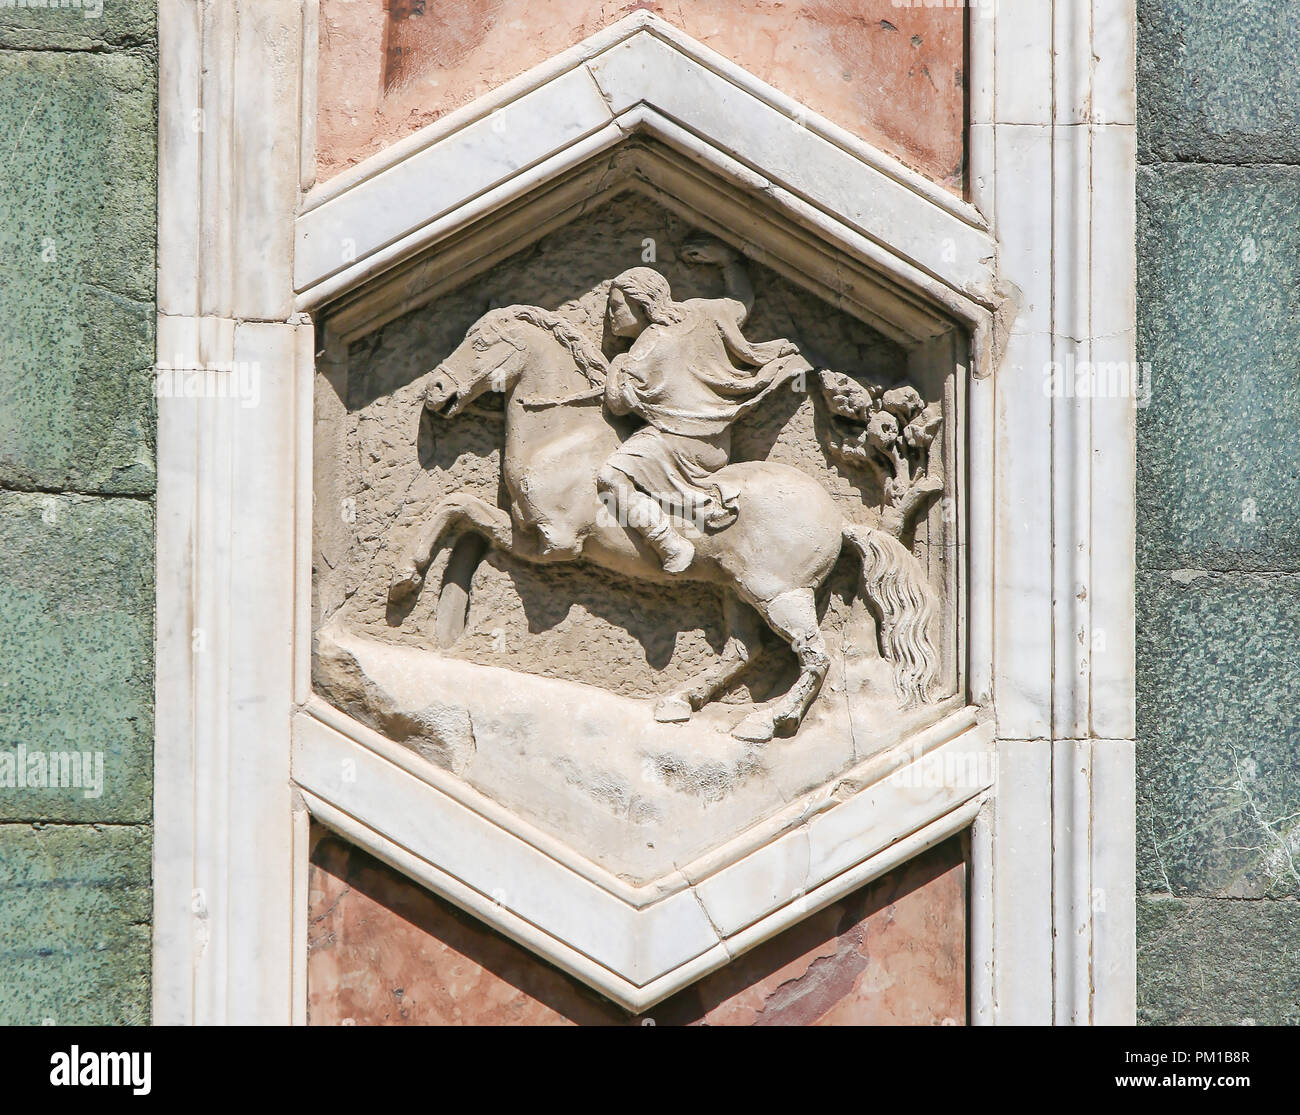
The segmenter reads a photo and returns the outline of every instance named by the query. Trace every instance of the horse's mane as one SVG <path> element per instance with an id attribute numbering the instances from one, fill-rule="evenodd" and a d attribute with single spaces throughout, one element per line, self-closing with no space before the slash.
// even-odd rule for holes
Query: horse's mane
<path id="1" fill-rule="evenodd" d="M 516 305 L 497 311 L 502 315 L 531 324 L 550 332 L 572 357 L 579 370 L 593 387 L 599 387 L 604 383 L 608 369 L 608 364 L 598 344 L 573 321 L 557 313 L 536 306 Z"/>

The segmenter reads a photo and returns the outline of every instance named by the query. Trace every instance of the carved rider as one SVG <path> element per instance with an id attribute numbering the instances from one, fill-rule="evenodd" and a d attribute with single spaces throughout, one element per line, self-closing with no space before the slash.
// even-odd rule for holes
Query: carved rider
<path id="1" fill-rule="evenodd" d="M 684 252 L 691 261 L 723 263 L 730 298 L 673 301 L 667 279 L 648 267 L 636 267 L 614 278 L 609 292 L 608 313 L 611 330 L 632 345 L 611 361 L 604 392 L 605 406 L 615 415 L 635 414 L 646 422 L 610 456 L 598 476 L 598 487 L 608 508 L 645 538 L 669 573 L 682 573 L 694 558 L 694 544 L 676 528 L 671 512 L 703 529 L 718 530 L 733 523 L 739 511 L 739 490 L 714 476 L 729 462 L 732 424 L 784 382 L 811 368 L 788 339 L 751 344 L 741 332 L 752 305 L 752 289 L 737 256 L 721 245 L 711 244 Z"/>

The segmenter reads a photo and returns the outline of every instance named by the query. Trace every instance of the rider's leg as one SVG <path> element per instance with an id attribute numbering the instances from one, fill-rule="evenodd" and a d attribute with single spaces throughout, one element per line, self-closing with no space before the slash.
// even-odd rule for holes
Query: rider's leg
<path id="1" fill-rule="evenodd" d="M 621 522 L 640 533 L 659 557 L 666 572 L 679 573 L 688 568 L 694 557 L 694 545 L 675 530 L 671 520 L 656 500 L 642 492 L 618 469 L 605 465 L 598 475 L 598 489 L 604 497 L 612 498 L 615 505 L 611 510 Z"/>

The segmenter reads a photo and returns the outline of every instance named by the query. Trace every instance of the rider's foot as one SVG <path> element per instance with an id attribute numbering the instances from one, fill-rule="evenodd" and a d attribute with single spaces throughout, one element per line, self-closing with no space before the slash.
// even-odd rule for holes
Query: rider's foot
<path id="1" fill-rule="evenodd" d="M 664 571 L 671 574 L 678 574 L 683 572 L 689 567 L 695 556 L 695 550 L 693 544 L 687 539 L 675 533 L 661 541 L 660 554 Z"/>

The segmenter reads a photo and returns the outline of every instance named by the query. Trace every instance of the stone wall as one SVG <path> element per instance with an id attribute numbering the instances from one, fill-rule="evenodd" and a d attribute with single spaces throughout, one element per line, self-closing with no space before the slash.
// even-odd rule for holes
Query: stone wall
<path id="1" fill-rule="evenodd" d="M 1290 0 L 1207 5 L 1203 0 L 1139 0 L 1139 358 L 1152 366 L 1152 396 L 1138 419 L 1138 987 L 1140 1020 L 1149 1023 L 1300 1023 L 1300 654 L 1300 268 L 1300 7 Z"/>
<path id="2" fill-rule="evenodd" d="M 1300 826 L 1300 529 L 1300 291 L 1296 263 L 1300 255 L 1300 8 L 1291 0 L 1209 5 L 1200 0 L 1139 0 L 1139 346 L 1154 375 L 1151 403 L 1139 413 L 1139 1013 L 1144 1022 L 1300 1021 Z M 148 372 L 153 356 L 156 21 L 153 0 L 86 1 L 84 8 L 0 8 L 0 301 L 0 672 L 0 755 L 70 752 L 104 756 L 103 792 L 0 785 L 0 1023 L 147 1021 L 149 1006 L 154 427 Z"/>
<path id="3" fill-rule="evenodd" d="M 150 990 L 154 512 L 154 413 L 150 386 L 154 341 L 156 101 L 156 20 L 154 0 L 85 0 L 81 6 L 0 9 L 0 319 L 0 747 L 0 1024 L 147 1022 Z M 72 752 L 87 762 L 81 786 L 41 786 L 39 771 L 70 782 Z"/>

